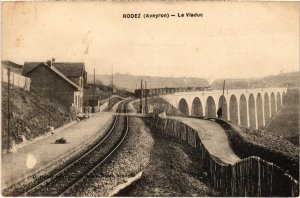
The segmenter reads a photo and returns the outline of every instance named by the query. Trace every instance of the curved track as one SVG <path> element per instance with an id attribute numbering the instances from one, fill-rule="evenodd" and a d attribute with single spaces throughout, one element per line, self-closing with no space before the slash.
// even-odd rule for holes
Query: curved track
<path id="1" fill-rule="evenodd" d="M 123 115 L 116 115 L 109 131 L 95 144 L 84 153 L 73 161 L 60 169 L 49 177 L 42 181 L 29 188 L 24 192 L 20 192 L 12 196 L 62 196 L 69 193 L 83 180 L 87 177 L 97 168 L 105 163 L 122 144 L 127 136 L 128 130 L 128 117 Z M 123 112 L 127 113 L 127 102 L 125 101 L 120 103 L 117 112 Z"/>

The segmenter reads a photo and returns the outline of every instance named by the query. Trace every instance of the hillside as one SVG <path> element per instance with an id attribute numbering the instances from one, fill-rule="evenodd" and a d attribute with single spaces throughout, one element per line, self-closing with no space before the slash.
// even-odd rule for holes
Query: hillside
<path id="1" fill-rule="evenodd" d="M 117 88 L 126 90 L 130 91 L 134 91 L 135 89 L 140 87 L 140 83 L 141 79 L 148 82 L 148 87 L 151 88 L 176 87 L 195 87 L 208 86 L 209 84 L 207 80 L 203 78 L 189 78 L 179 77 L 175 78 L 169 77 L 163 77 L 141 76 L 136 76 L 129 74 L 124 74 L 116 73 L 114 76 L 114 84 Z M 226 89 L 244 89 L 249 87 L 253 88 L 270 87 L 287 87 L 285 86 L 294 87 L 299 86 L 299 78 L 300 72 L 291 72 L 277 75 L 269 76 L 261 78 L 237 79 L 225 79 L 226 83 Z M 102 83 L 105 85 L 110 85 L 112 77 L 111 75 L 107 75 L 95 74 L 97 84 L 98 83 Z M 215 79 L 210 86 L 213 89 L 222 89 L 224 79 Z M 91 82 L 93 81 L 93 75 L 88 73 L 88 81 Z"/>
<path id="2" fill-rule="evenodd" d="M 212 90 L 213 89 L 222 89 L 223 85 L 223 81 L 225 80 L 225 88 L 228 89 L 242 89 L 250 87 L 252 88 L 256 88 L 269 87 L 267 86 L 274 87 L 286 87 L 287 85 L 290 87 L 295 87 L 299 86 L 299 80 L 300 72 L 292 72 L 290 73 L 285 73 L 277 75 L 260 78 L 254 79 L 256 78 L 246 79 L 218 79 L 214 81 L 211 85 Z"/>
<path id="3" fill-rule="evenodd" d="M 291 89 L 293 90 L 288 90 L 286 97 L 286 103 L 281 110 L 270 124 L 267 129 L 268 131 L 277 135 L 282 136 L 289 140 L 290 142 L 299 147 L 299 113 L 300 109 L 299 104 L 299 90 L 297 89 Z"/>
<path id="4" fill-rule="evenodd" d="M 297 87 L 299 86 L 300 78 L 299 80 L 300 72 L 291 72 L 289 73 L 285 73 L 273 76 L 270 76 L 262 78 L 263 82 L 270 85 L 278 87 L 285 86 L 288 84 L 289 87 Z"/>
<path id="5" fill-rule="evenodd" d="M 68 109 L 61 105 L 55 100 L 42 97 L 39 93 L 33 92 L 27 92 L 19 87 L 12 86 L 10 92 L 10 108 L 11 112 L 10 117 L 11 117 L 10 128 L 11 137 L 10 142 L 11 140 L 17 144 L 22 142 L 24 137 L 28 140 L 33 138 L 44 134 L 50 130 L 50 126 L 56 128 L 61 126 L 70 122 L 71 116 L 69 113 Z M 7 103 L 8 98 L 7 91 L 7 83 L 2 83 L 2 129 L 1 127 L 2 135 L 2 148 L 6 147 L 6 141 L 8 112 Z"/>
<path id="6" fill-rule="evenodd" d="M 140 76 L 135 76 L 128 74 L 122 74 L 116 73 L 114 76 L 114 84 L 118 88 L 122 89 L 122 88 L 129 91 L 134 91 L 135 89 L 140 87 L 141 78 L 142 80 L 148 82 L 148 87 L 151 88 L 172 87 L 195 87 L 208 86 L 208 81 L 204 79 L 200 78 L 186 78 L 182 77 L 178 78 L 166 77 L 162 77 Z M 101 82 L 105 85 L 110 85 L 111 81 L 111 75 L 103 75 L 97 74 L 96 77 L 96 82 Z M 93 75 L 88 74 L 88 81 L 92 82 L 93 78 Z"/>

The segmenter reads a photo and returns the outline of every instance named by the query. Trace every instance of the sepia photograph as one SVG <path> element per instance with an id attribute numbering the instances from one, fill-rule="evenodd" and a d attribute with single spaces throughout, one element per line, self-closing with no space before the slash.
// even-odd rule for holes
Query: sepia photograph
<path id="1" fill-rule="evenodd" d="M 43 1 L 1 1 L 1 196 L 6 197 L 205 197 L 299 197 L 299 138 L 300 34 L 300 2 L 178 1 Z"/>

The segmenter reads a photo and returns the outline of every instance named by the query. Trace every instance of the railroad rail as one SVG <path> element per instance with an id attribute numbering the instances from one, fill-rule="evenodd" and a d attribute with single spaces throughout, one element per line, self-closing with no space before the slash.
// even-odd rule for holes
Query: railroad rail
<path id="1" fill-rule="evenodd" d="M 110 130 L 92 146 L 82 154 L 70 163 L 66 165 L 48 177 L 32 186 L 27 187 L 27 189 L 22 191 L 18 190 L 8 195 L 9 196 L 63 196 L 66 194 L 70 194 L 75 187 L 98 168 L 102 166 L 115 152 L 123 143 L 128 133 L 128 116 L 124 115 L 116 115 L 111 126 Z M 117 112 L 123 112 L 127 113 L 127 100 L 119 104 Z"/>

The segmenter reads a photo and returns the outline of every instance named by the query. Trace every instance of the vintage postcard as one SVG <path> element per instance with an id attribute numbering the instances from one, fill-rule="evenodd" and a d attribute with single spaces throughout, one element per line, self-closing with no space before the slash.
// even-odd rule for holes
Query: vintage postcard
<path id="1" fill-rule="evenodd" d="M 139 2 L 99 1 L 9 1 L 1 3 L 1 194 L 10 197 L 26 196 L 105 197 L 109 196 L 130 197 L 213 197 L 236 196 L 272 197 L 276 196 L 299 197 L 299 30 L 300 2 L 272 2 L 158 1 Z"/>

